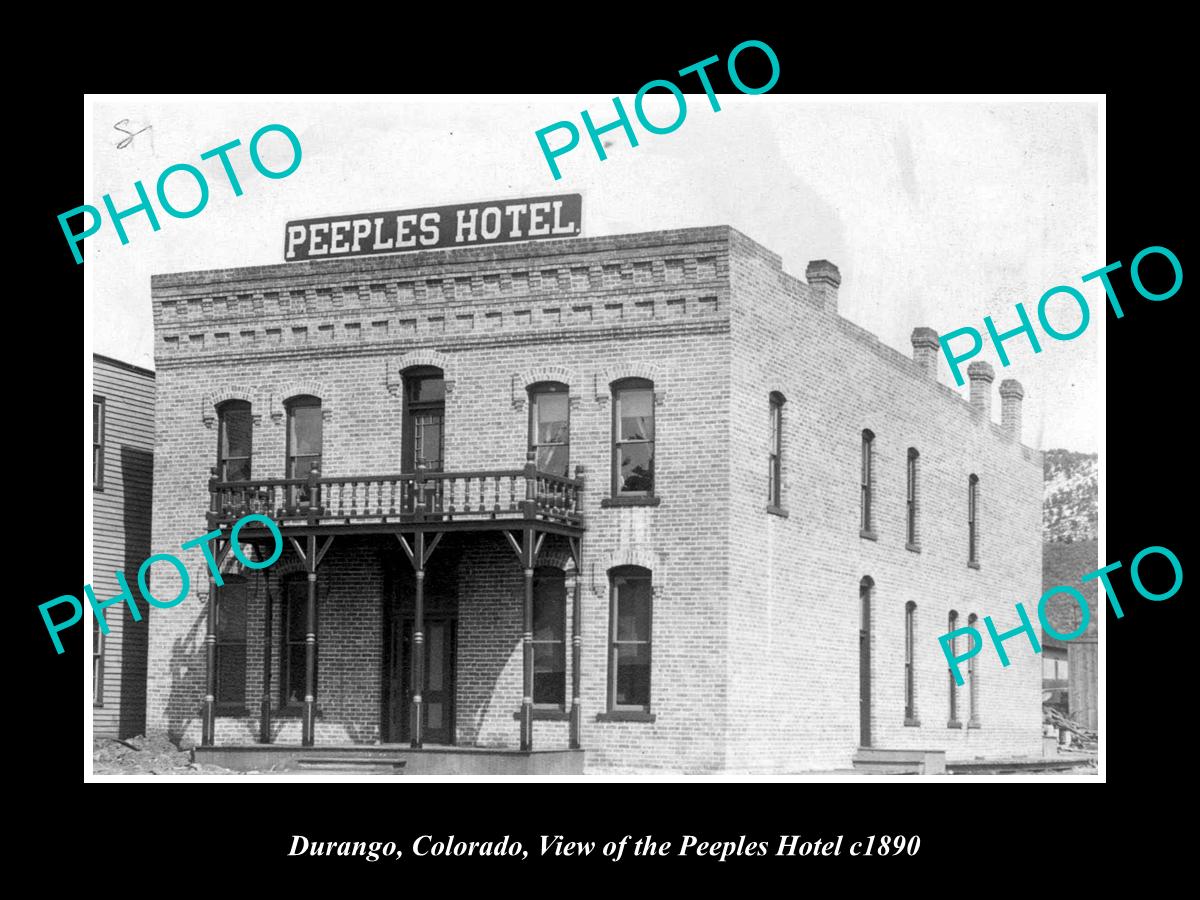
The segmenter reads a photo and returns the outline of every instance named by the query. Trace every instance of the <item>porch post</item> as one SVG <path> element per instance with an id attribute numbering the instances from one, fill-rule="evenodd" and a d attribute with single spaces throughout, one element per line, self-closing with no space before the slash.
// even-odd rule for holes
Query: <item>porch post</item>
<path id="1" fill-rule="evenodd" d="M 580 553 L 576 552 L 576 565 L 573 575 L 569 576 L 570 586 L 572 593 L 572 696 L 569 726 L 569 749 L 580 749 L 581 698 L 581 651 L 582 647 L 580 594 L 582 575 L 580 571 Z"/>
<path id="2" fill-rule="evenodd" d="M 215 730 L 216 653 L 216 584 L 214 575 L 210 566 L 208 584 L 207 617 L 205 642 L 206 658 L 206 688 L 203 711 L 201 745 L 205 747 L 214 746 Z"/>
<path id="3" fill-rule="evenodd" d="M 269 568 L 263 572 L 265 598 L 264 617 L 262 697 L 260 720 L 260 743 L 271 744 L 271 677 L 272 655 L 272 625 L 273 613 L 270 586 L 270 573 Z"/>
<path id="4" fill-rule="evenodd" d="M 412 748 L 419 750 L 422 746 L 422 695 L 424 683 L 424 623 L 425 534 L 421 531 L 417 531 L 414 536 L 413 558 L 415 586 L 413 644 L 412 661 L 413 665 L 412 678 L 413 690 L 410 731 Z"/>
<path id="5" fill-rule="evenodd" d="M 532 751 L 533 735 L 533 591 L 534 570 L 533 565 L 533 529 L 526 527 L 524 538 L 525 561 L 526 565 L 524 570 L 525 582 L 523 613 L 523 691 L 521 725 L 521 751 Z"/>
<path id="6" fill-rule="evenodd" d="M 302 746 L 313 746 L 315 741 L 315 689 L 316 649 L 317 539 L 315 534 L 308 535 L 306 560 L 307 564 L 308 591 L 306 617 L 306 660 L 304 713 L 302 735 Z"/>

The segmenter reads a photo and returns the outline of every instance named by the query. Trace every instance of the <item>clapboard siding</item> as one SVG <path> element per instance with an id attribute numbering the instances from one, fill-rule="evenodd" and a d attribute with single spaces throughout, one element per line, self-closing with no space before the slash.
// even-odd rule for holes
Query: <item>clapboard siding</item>
<path id="1" fill-rule="evenodd" d="M 138 567 L 150 554 L 151 512 L 154 430 L 154 373 L 94 354 L 93 363 L 93 394 L 105 401 L 102 488 L 93 490 L 93 589 L 98 599 L 114 598 L 120 591 L 114 572 L 124 571 L 135 593 Z M 147 618 L 135 623 L 126 603 L 106 609 L 109 634 L 104 638 L 101 683 L 101 706 L 93 706 L 93 727 L 95 736 L 128 737 L 145 732 Z"/>

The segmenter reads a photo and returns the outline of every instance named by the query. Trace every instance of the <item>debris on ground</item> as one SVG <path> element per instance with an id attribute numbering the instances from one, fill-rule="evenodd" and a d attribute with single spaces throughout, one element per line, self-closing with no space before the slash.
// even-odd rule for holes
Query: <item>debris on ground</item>
<path id="1" fill-rule="evenodd" d="M 232 774 L 230 770 L 217 766 L 192 763 L 190 750 L 183 750 L 164 733 L 154 733 L 122 740 L 107 738 L 97 738 L 93 740 L 93 775 L 123 775 L 144 774 L 167 775 L 192 774 Z"/>
<path id="2" fill-rule="evenodd" d="M 1098 736 L 1096 732 L 1085 728 L 1070 718 L 1064 715 L 1056 708 L 1047 704 L 1043 704 L 1043 723 L 1071 733 L 1071 739 L 1070 744 L 1073 749 L 1093 750 L 1097 749 Z"/>

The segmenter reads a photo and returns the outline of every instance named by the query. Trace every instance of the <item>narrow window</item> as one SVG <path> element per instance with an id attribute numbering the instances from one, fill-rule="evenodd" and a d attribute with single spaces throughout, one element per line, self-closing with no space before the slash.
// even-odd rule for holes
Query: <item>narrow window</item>
<path id="1" fill-rule="evenodd" d="M 978 680 L 975 655 L 970 657 L 967 663 L 967 670 L 969 713 L 968 727 L 979 727 L 978 704 Z M 968 616 L 967 626 L 974 629 L 977 624 L 977 615 L 973 613 Z"/>
<path id="2" fill-rule="evenodd" d="M 251 477 L 252 431 L 251 403 L 239 400 L 232 400 L 218 405 L 219 434 L 218 465 L 220 481 L 247 481 Z"/>
<path id="3" fill-rule="evenodd" d="M 910 548 L 914 548 L 918 545 L 917 534 L 917 471 L 919 452 L 914 448 L 908 448 L 907 462 L 907 543 Z"/>
<path id="4" fill-rule="evenodd" d="M 98 490 L 103 490 L 104 446 L 105 418 L 105 398 L 93 397 L 93 487 Z"/>
<path id="5" fill-rule="evenodd" d="M 969 554 L 968 564 L 972 566 L 978 566 L 978 533 L 977 524 L 978 502 L 978 487 L 979 479 L 975 474 L 971 474 L 969 478 L 968 503 L 968 522 Z"/>
<path id="6" fill-rule="evenodd" d="M 93 611 L 93 665 L 92 669 L 93 691 L 93 705 L 98 706 L 103 706 L 102 674 L 103 676 L 103 635 L 100 630 L 99 617 Z"/>
<path id="7" fill-rule="evenodd" d="M 535 571 L 533 604 L 534 704 L 564 709 L 566 694 L 566 660 L 565 649 L 566 593 L 564 572 L 559 568 L 540 567 Z"/>
<path id="8" fill-rule="evenodd" d="M 290 577 L 285 581 L 283 601 L 283 651 L 281 657 L 281 707 L 295 709 L 303 706 L 306 694 L 306 673 L 307 633 L 306 629 L 308 594 L 308 584 L 306 576 Z M 314 696 L 319 672 L 319 642 L 315 648 L 318 652 L 314 653 Z M 319 627 L 314 623 L 314 634 L 319 636 Z M 316 615 L 319 621 L 319 602 Z"/>
<path id="9" fill-rule="evenodd" d="M 445 383 L 443 370 L 432 367 L 418 367 L 405 371 L 405 404 L 404 433 L 402 437 L 402 464 L 404 472 L 415 472 L 419 469 L 428 472 L 439 472 L 443 471 L 444 457 Z"/>
<path id="10" fill-rule="evenodd" d="M 534 452 L 538 471 L 565 477 L 569 475 L 569 403 L 567 385 L 555 382 L 542 382 L 529 388 L 530 402 L 529 445 Z"/>
<path id="11" fill-rule="evenodd" d="M 784 402 L 783 396 L 777 392 L 771 392 L 769 400 L 769 443 L 768 472 L 768 504 L 778 509 L 782 507 L 781 453 L 782 449 L 782 410 Z"/>
<path id="12" fill-rule="evenodd" d="M 231 576 L 226 576 L 226 583 L 218 589 L 216 608 L 216 699 L 217 706 L 242 710 L 245 706 L 247 614 L 246 592 L 247 582 L 234 582 Z"/>
<path id="13" fill-rule="evenodd" d="M 872 524 L 872 517 L 873 467 L 872 463 L 874 435 L 869 429 L 862 431 L 861 489 L 861 531 L 868 534 L 873 533 Z"/>
<path id="14" fill-rule="evenodd" d="M 313 469 L 320 470 L 322 449 L 322 415 L 320 398 L 311 396 L 298 396 L 287 401 L 287 479 L 307 479 Z M 302 485 L 294 489 L 295 505 L 306 505 L 311 499 L 308 486 Z"/>
<path id="15" fill-rule="evenodd" d="M 919 725 L 916 712 L 914 659 L 915 647 L 915 622 L 916 604 L 910 600 L 905 607 L 905 667 L 904 671 L 905 709 L 905 725 Z"/>
<path id="16" fill-rule="evenodd" d="M 961 727 L 957 715 L 957 686 L 953 669 L 948 667 L 949 691 L 949 714 L 948 727 L 956 728 Z M 951 610 L 948 619 L 948 631 L 952 633 L 958 628 L 958 614 L 955 610 Z M 952 656 L 957 656 L 958 646 L 958 635 L 950 637 L 950 651 Z"/>
<path id="17" fill-rule="evenodd" d="M 650 570 L 638 567 L 624 567 L 610 571 L 611 583 L 610 666 L 609 711 L 649 711 L 651 678 L 651 647 L 652 587 Z"/>
<path id="18" fill-rule="evenodd" d="M 643 379 L 627 379 L 613 384 L 614 400 L 614 449 L 613 458 L 614 496 L 654 496 L 654 398 L 653 383 Z"/>

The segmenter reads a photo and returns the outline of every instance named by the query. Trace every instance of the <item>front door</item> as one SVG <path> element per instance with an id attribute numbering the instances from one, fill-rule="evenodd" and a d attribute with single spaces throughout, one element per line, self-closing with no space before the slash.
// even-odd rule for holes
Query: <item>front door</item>
<path id="1" fill-rule="evenodd" d="M 422 734 L 423 744 L 455 744 L 455 692 L 454 688 L 456 623 L 453 618 L 427 617 L 425 624 L 425 670 L 422 711 L 423 723 Z M 402 623 L 399 652 L 393 655 L 394 676 L 392 682 L 398 682 L 399 690 L 394 692 L 392 706 L 393 732 L 402 743 L 411 739 L 412 649 L 413 619 L 405 618 Z"/>

